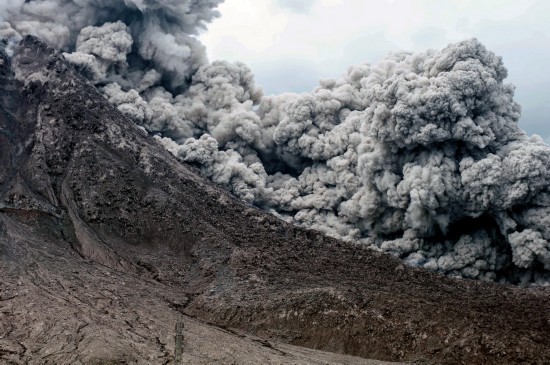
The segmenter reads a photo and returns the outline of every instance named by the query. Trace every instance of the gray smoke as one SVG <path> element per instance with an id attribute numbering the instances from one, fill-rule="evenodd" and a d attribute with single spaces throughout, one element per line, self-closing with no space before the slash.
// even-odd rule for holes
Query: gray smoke
<path id="1" fill-rule="evenodd" d="M 0 36 L 34 33 L 66 51 L 65 57 L 98 86 L 112 104 L 154 136 L 180 160 L 198 166 L 203 174 L 245 201 L 269 211 L 288 221 L 398 256 L 409 264 L 454 276 L 526 284 L 550 284 L 550 149 L 538 136 L 528 137 L 517 125 L 521 109 L 513 100 L 514 87 L 504 82 L 507 72 L 499 58 L 474 39 L 450 45 L 442 50 L 414 54 L 403 52 L 394 54 L 375 65 L 364 64 L 352 67 L 338 80 L 323 80 L 312 93 L 263 96 L 248 68 L 240 63 L 206 62 L 202 45 L 192 36 L 216 15 L 215 8 L 220 1 L 147 1 L 130 0 L 85 2 L 59 1 L 17 1 L 4 8 L 7 23 L 0 27 Z"/>
<path id="2" fill-rule="evenodd" d="M 69 58 L 95 81 L 104 83 L 112 79 L 128 88 L 141 81 L 148 72 L 156 72 L 159 76 L 156 82 L 164 84 L 168 89 L 175 89 L 185 84 L 189 78 L 199 67 L 207 62 L 204 48 L 194 36 L 206 27 L 206 23 L 219 15 L 215 8 L 224 0 L 29 0 L 3 0 L 0 5 L 0 21 L 5 20 L 0 26 L 0 37 L 15 38 L 30 34 L 38 36 L 53 46 L 69 52 L 77 51 Z"/>

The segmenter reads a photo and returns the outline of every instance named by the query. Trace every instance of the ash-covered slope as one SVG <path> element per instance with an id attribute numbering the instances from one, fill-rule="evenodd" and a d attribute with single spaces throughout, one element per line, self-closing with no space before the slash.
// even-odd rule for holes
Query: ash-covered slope
<path id="1" fill-rule="evenodd" d="M 184 358 L 187 363 L 361 363 L 361 359 L 310 351 L 266 341 L 276 341 L 334 352 L 386 360 L 422 360 L 430 362 L 492 363 L 550 361 L 550 293 L 543 289 L 526 289 L 448 278 L 403 266 L 398 260 L 353 244 L 342 242 L 289 224 L 234 199 L 181 164 L 159 144 L 127 119 L 67 64 L 61 55 L 33 37 L 26 37 L 10 60 L 3 55 L 0 70 L 0 313 L 0 358 L 11 363 L 168 363 L 173 360 L 173 324 L 181 313 L 186 324 Z M 204 322 L 224 328 L 218 331 Z"/>

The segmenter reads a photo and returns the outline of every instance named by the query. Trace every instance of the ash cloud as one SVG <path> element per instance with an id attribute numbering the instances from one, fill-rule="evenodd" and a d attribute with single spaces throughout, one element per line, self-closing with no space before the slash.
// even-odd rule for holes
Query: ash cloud
<path id="1" fill-rule="evenodd" d="M 247 202 L 263 208 L 288 221 L 398 256 L 409 264 L 454 276 L 504 282 L 544 284 L 550 283 L 550 148 L 537 136 L 529 137 L 517 126 L 521 108 L 513 101 L 514 87 L 504 81 L 508 74 L 500 58 L 473 39 L 450 45 L 442 50 L 413 54 L 405 52 L 395 53 L 375 65 L 363 64 L 352 67 L 339 79 L 324 79 L 312 93 L 263 96 L 250 70 L 242 63 L 207 62 L 202 45 L 192 36 L 217 14 L 215 9 L 220 1 L 127 1 L 104 2 L 36 1 L 10 3 L 0 35 L 34 33 L 66 51 L 65 57 L 90 79 L 116 107 L 151 134 L 182 161 L 196 165 L 205 176 Z"/>
<path id="2" fill-rule="evenodd" d="M 207 62 L 204 48 L 194 36 L 206 27 L 206 23 L 219 15 L 215 7 L 224 0 L 153 0 L 149 1 L 135 0 L 55 0 L 38 1 L 11 0 L 0 5 L 4 22 L 0 27 L 0 36 L 13 38 L 31 34 L 38 36 L 53 46 L 69 52 L 77 51 L 77 55 L 72 55 L 71 60 L 87 71 L 86 75 L 104 78 L 93 80 L 105 82 L 113 78 L 128 88 L 141 81 L 145 74 L 153 70 L 159 73 L 166 87 L 173 89 L 185 84 L 188 79 L 199 67 Z M 132 39 L 131 47 L 128 46 L 128 36 Z"/>

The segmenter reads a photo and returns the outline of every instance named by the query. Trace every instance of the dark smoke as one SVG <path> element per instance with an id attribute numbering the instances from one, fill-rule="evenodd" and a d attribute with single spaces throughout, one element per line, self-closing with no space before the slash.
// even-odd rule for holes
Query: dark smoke
<path id="1" fill-rule="evenodd" d="M 249 69 L 241 63 L 207 62 L 203 47 L 193 36 L 217 15 L 215 8 L 221 1 L 130 0 L 124 1 L 47 1 L 11 2 L 2 9 L 7 21 L 0 29 L 0 35 L 13 39 L 30 32 L 67 51 L 66 58 L 92 80 L 112 103 L 158 139 L 179 159 L 199 166 L 204 175 L 246 201 L 259 206 L 286 220 L 399 256 L 409 264 L 455 276 L 507 282 L 546 284 L 550 282 L 550 148 L 537 136 L 529 137 L 519 128 L 520 106 L 513 101 L 514 87 L 504 82 L 507 72 L 500 59 L 475 39 L 453 44 L 440 51 L 394 54 L 377 64 L 352 66 L 339 80 L 323 80 L 312 93 L 263 97 Z"/>

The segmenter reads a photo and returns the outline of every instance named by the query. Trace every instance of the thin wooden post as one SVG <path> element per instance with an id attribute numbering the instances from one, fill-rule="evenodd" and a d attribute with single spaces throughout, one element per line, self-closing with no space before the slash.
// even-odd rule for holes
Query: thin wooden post
<path id="1" fill-rule="evenodd" d="M 183 343 L 183 337 L 184 339 L 183 333 L 184 325 L 183 320 L 180 316 L 176 322 L 175 327 L 175 343 L 174 358 L 174 362 L 176 365 L 180 365 L 182 363 Z"/>

